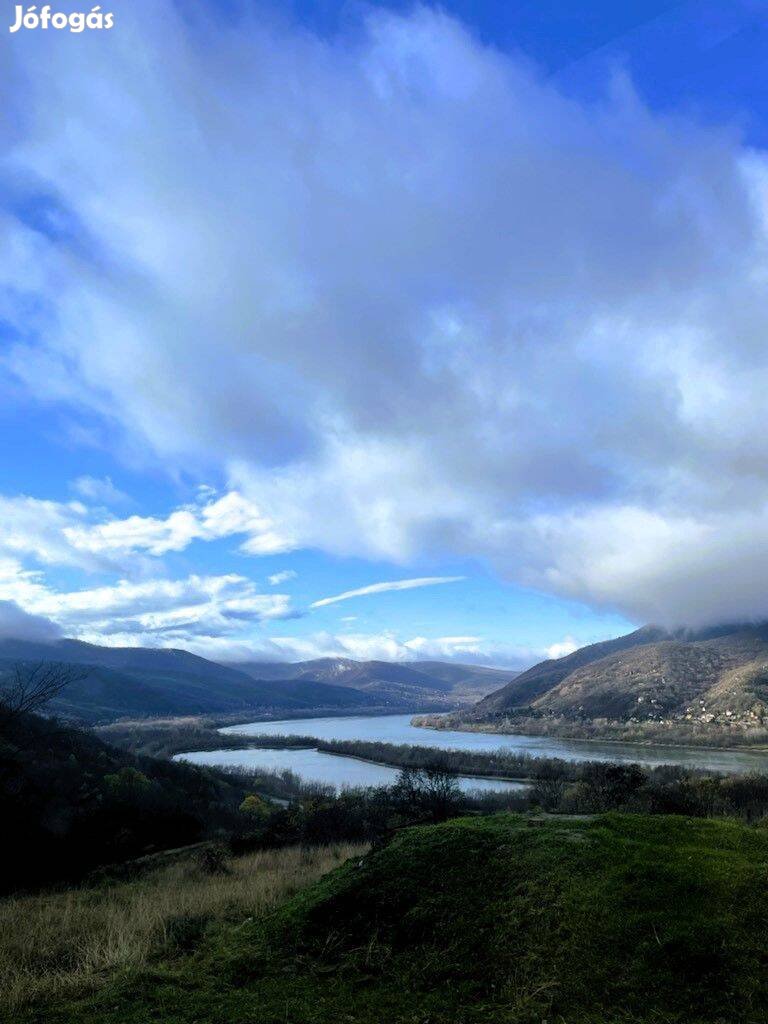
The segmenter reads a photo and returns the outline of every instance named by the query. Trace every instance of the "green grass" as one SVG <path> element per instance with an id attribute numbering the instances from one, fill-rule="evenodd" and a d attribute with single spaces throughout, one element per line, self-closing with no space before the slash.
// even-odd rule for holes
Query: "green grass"
<path id="1" fill-rule="evenodd" d="M 341 844 L 329 847 L 289 848 L 258 852 L 224 861 L 224 870 L 212 873 L 203 869 L 197 851 L 180 851 L 176 857 L 125 882 L 79 887 L 59 892 L 13 897 L 0 901 L 0 1013 L 15 1021 L 27 1004 L 46 1002 L 50 1005 L 102 986 L 164 957 L 175 956 L 197 943 L 207 931 L 262 914 L 355 854 L 359 859 L 367 848 L 361 845 Z"/>
<path id="2" fill-rule="evenodd" d="M 49 1003 L 15 1020 L 65 1024 L 337 1024 L 542 1024 L 733 1024 L 768 1020 L 768 833 L 732 822 L 671 817 L 608 815 L 593 820 L 541 819 L 502 815 L 405 830 L 386 848 L 363 859 L 355 858 L 262 918 L 224 927 L 204 937 L 194 952 L 158 960 L 147 969 L 110 980 L 97 994 L 53 1006 Z"/>

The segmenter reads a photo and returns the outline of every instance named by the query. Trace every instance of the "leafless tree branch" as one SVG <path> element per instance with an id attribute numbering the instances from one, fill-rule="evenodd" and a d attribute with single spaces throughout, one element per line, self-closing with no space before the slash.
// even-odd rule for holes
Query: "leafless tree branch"
<path id="1" fill-rule="evenodd" d="M 0 679 L 0 721 L 7 723 L 21 715 L 38 711 L 63 691 L 67 686 L 84 677 L 86 671 L 77 666 L 54 662 L 39 662 L 35 664 L 19 663 L 12 669 L 8 683 Z"/>

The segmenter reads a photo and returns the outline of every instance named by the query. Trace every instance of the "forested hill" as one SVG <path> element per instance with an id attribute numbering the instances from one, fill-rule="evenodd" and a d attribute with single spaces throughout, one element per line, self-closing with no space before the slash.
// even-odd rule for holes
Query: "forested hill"
<path id="1" fill-rule="evenodd" d="M 188 715 L 298 714 L 305 712 L 334 714 L 351 712 L 448 710 L 488 692 L 510 676 L 497 670 L 443 663 L 395 664 L 334 658 L 298 663 L 221 664 L 183 650 L 101 646 L 68 639 L 45 643 L 8 639 L 0 641 L 0 689 L 19 663 L 59 662 L 82 667 L 76 679 L 49 705 L 51 713 L 87 723 L 106 722 L 119 718 Z"/>
<path id="2" fill-rule="evenodd" d="M 82 878 L 92 868 L 199 841 L 239 822 L 238 809 L 247 792 L 247 781 L 165 760 L 136 756 L 101 741 L 93 734 L 32 715 L 20 715 L 9 721 L 0 719 L 0 812 L 10 841 L 4 844 L 4 868 L 0 882 L 2 891 Z"/>
<path id="3" fill-rule="evenodd" d="M 20 662 L 27 665 L 54 661 L 81 666 L 82 672 L 49 706 L 49 712 L 75 720 L 94 723 L 125 717 L 143 717 L 185 715 L 234 715 L 325 710 L 330 714 L 351 710 L 380 710 L 387 705 L 379 696 L 307 678 L 272 680 L 259 680 L 232 666 L 222 665 L 181 650 L 106 647 L 68 640 L 47 644 L 8 640 L 0 642 L 0 686 Z M 393 710 L 408 709 L 401 700 Z M 424 706 L 439 708 L 444 704 L 438 701 Z"/>
<path id="4" fill-rule="evenodd" d="M 605 720 L 628 723 L 663 723 L 702 728 L 720 727 L 734 731 L 760 728 L 768 719 L 768 623 L 734 626 L 725 626 L 698 631 L 668 631 L 649 626 L 617 639 L 585 647 L 563 658 L 541 662 L 475 705 L 466 717 L 475 721 L 498 719 L 510 714 L 578 721 Z"/>

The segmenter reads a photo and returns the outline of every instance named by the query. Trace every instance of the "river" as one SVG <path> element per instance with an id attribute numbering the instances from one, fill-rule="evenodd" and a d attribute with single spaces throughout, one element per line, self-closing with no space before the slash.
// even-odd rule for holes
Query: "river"
<path id="1" fill-rule="evenodd" d="M 638 744 L 571 740 L 558 738 L 428 729 L 412 726 L 411 715 L 373 716 L 315 718 L 246 723 L 224 728 L 220 731 L 228 735 L 257 736 L 270 735 L 311 737 L 324 740 L 362 740 L 476 751 L 495 751 L 501 748 L 538 757 L 555 757 L 573 761 L 586 760 L 638 763 L 646 765 L 677 764 L 729 773 L 756 771 L 768 772 L 768 752 L 668 746 L 647 746 Z M 193 763 L 219 766 L 291 770 L 307 781 L 322 782 L 336 787 L 386 785 L 393 781 L 398 772 L 391 767 L 326 753 L 313 749 L 256 749 L 185 753 L 177 756 Z M 460 776 L 459 783 L 463 789 L 515 789 L 525 784 Z"/>
<path id="2" fill-rule="evenodd" d="M 225 750 L 210 752 L 195 752 L 180 754 L 175 757 L 197 764 L 219 767 L 237 767 L 275 771 L 290 770 L 307 782 L 317 782 L 333 786 L 338 790 L 346 787 L 391 785 L 399 774 L 396 768 L 355 758 L 331 754 L 313 749 L 260 749 L 246 750 Z M 518 782 L 488 778 L 456 776 L 461 790 L 486 790 L 524 791 L 530 784 Z"/>

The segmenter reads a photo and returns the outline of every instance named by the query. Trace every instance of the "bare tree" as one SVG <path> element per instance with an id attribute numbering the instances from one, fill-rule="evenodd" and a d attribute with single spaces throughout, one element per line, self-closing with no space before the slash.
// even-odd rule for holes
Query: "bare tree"
<path id="1" fill-rule="evenodd" d="M 397 779 L 390 792 L 396 805 L 402 814 L 412 821 L 424 820 L 437 822 L 445 820 L 457 812 L 460 802 L 460 791 L 456 778 L 439 765 L 429 765 L 424 768 L 406 767 L 400 770 Z"/>
<path id="2" fill-rule="evenodd" d="M 0 721 L 7 723 L 21 715 L 38 711 L 63 691 L 70 684 L 84 677 L 86 671 L 74 665 L 52 662 L 39 662 L 35 664 L 19 663 L 13 667 L 8 683 L 0 679 Z"/>

